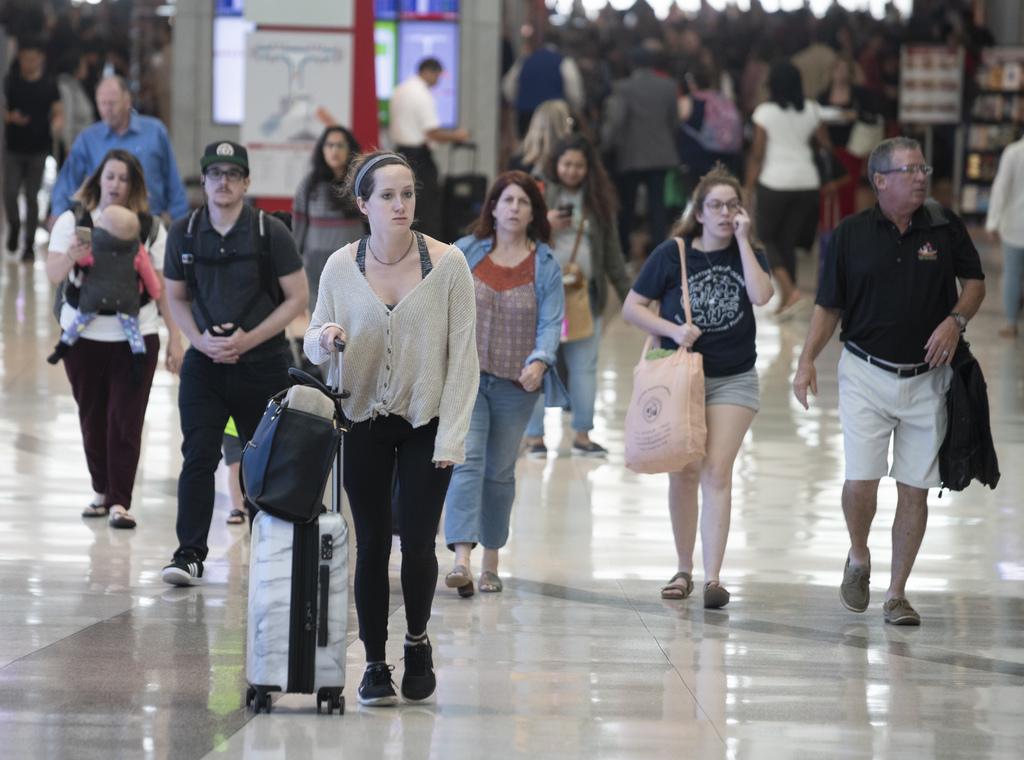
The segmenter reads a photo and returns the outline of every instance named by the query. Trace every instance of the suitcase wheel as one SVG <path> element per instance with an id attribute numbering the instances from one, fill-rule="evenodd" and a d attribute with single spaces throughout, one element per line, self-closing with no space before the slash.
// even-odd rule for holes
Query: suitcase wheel
<path id="1" fill-rule="evenodd" d="M 319 715 L 322 711 L 322 707 L 326 707 L 328 716 L 337 708 L 339 715 L 344 714 L 345 699 L 342 695 L 342 688 L 338 687 L 323 687 L 317 693 L 317 712 Z"/>
<path id="2" fill-rule="evenodd" d="M 272 690 L 257 686 L 251 686 L 247 688 L 246 697 L 246 706 L 252 706 L 255 714 L 259 714 L 262 710 L 268 713 L 272 712 Z"/>

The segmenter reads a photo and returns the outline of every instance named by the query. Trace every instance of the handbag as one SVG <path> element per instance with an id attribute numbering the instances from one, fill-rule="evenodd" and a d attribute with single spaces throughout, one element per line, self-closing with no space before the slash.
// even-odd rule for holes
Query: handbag
<path id="1" fill-rule="evenodd" d="M 881 118 L 876 116 L 873 121 L 860 117 L 853 123 L 846 147 L 847 151 L 852 155 L 858 158 L 866 158 L 871 152 L 882 140 L 884 136 L 884 124 Z"/>
<path id="2" fill-rule="evenodd" d="M 828 185 L 842 181 L 848 176 L 848 172 L 842 163 L 829 148 L 819 143 L 814 139 L 812 146 L 812 155 L 819 179 L 820 186 L 823 188 Z"/>
<path id="3" fill-rule="evenodd" d="M 705 387 L 702 354 L 680 348 L 664 358 L 647 359 L 647 352 L 653 344 L 653 335 L 646 338 L 640 360 L 634 369 L 634 383 L 625 423 L 625 464 L 631 471 L 639 473 L 662 473 L 679 471 L 687 465 L 704 457 L 706 444 Z M 687 324 L 693 324 L 687 279 L 684 243 L 677 237 L 682 273 L 682 303 Z"/>
<path id="4" fill-rule="evenodd" d="M 565 294 L 565 303 L 562 336 L 562 342 L 578 341 L 592 336 L 594 332 L 594 322 L 590 302 L 588 282 L 581 269 L 575 262 L 585 225 L 585 216 L 580 222 L 569 261 L 563 268 L 563 283 Z"/>
<path id="5" fill-rule="evenodd" d="M 259 510 L 293 523 L 308 523 L 316 520 L 323 510 L 322 498 L 345 427 L 345 419 L 340 406 L 341 394 L 333 394 L 318 381 L 293 367 L 288 374 L 304 383 L 279 392 L 271 398 L 254 434 L 244 447 L 241 459 L 241 485 L 245 500 Z"/>

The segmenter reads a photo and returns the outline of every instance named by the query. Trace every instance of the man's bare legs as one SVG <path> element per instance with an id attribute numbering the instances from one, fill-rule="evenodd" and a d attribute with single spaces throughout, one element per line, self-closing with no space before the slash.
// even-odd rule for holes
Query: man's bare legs
<path id="1" fill-rule="evenodd" d="M 928 490 L 897 483 L 898 496 L 896 513 L 892 528 L 892 566 L 890 583 L 885 599 L 905 598 L 905 586 L 916 559 L 926 529 L 928 513 L 927 500 Z"/>
<path id="2" fill-rule="evenodd" d="M 872 480 L 845 480 L 842 494 L 842 506 L 851 543 L 849 555 L 851 566 L 866 568 L 870 567 L 870 552 L 867 544 L 871 525 L 877 509 L 877 491 L 880 479 Z"/>

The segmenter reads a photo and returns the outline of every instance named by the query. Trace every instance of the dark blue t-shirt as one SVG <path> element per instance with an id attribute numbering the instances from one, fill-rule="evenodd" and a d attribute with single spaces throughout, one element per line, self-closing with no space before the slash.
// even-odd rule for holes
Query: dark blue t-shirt
<path id="1" fill-rule="evenodd" d="M 686 240 L 688 283 L 694 324 L 703 332 L 694 345 L 694 350 L 702 354 L 705 376 L 722 377 L 741 373 L 753 368 L 756 358 L 755 338 L 756 328 L 752 305 L 747 294 L 739 248 L 734 237 L 727 249 L 704 252 L 694 249 L 690 240 Z M 660 317 L 682 325 L 685 319 L 682 303 L 681 274 L 677 243 L 670 238 L 658 246 L 646 261 L 632 289 L 645 298 L 660 300 Z M 757 261 L 766 273 L 770 271 L 767 261 L 762 251 L 755 251 Z M 668 338 L 662 338 L 662 348 L 677 349 L 677 344 Z"/>

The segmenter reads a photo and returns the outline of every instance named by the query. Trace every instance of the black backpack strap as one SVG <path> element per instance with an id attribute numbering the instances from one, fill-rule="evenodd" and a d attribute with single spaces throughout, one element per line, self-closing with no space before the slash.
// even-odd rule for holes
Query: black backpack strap
<path id="1" fill-rule="evenodd" d="M 206 323 L 207 330 L 215 325 L 213 318 L 201 296 L 195 271 L 195 260 L 200 248 L 197 244 L 198 236 L 195 227 L 202 211 L 202 206 L 191 213 L 186 226 L 184 240 L 180 255 L 181 264 L 185 279 L 187 291 L 190 298 L 198 307 Z"/>
<path id="2" fill-rule="evenodd" d="M 261 286 L 245 304 L 238 315 L 236 324 L 243 325 L 249 314 L 257 305 L 267 293 L 276 307 L 284 300 L 280 287 L 274 272 L 271 248 L 271 237 L 270 226 L 267 221 L 265 212 L 259 208 L 256 212 L 255 228 L 256 238 L 255 243 L 260 271 Z"/>

